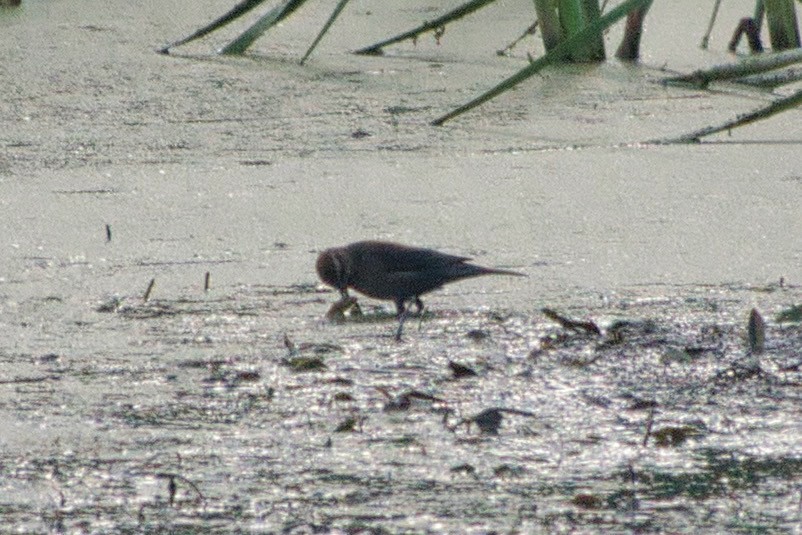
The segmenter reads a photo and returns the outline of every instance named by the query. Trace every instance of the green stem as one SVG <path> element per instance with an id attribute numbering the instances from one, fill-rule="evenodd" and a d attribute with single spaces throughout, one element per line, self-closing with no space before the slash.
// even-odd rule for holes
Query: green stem
<path id="1" fill-rule="evenodd" d="M 565 58 L 576 48 L 596 38 L 597 34 L 627 15 L 629 11 L 642 7 L 652 0 L 627 0 L 579 32 L 562 41 L 550 51 L 496 86 L 478 97 L 446 114 L 434 120 L 431 124 L 435 126 L 440 126 L 446 122 L 482 104 L 504 92 L 516 86 L 549 65 Z"/>

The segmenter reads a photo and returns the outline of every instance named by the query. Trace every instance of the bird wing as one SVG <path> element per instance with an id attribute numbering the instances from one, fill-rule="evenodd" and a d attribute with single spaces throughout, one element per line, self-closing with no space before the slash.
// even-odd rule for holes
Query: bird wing
<path id="1" fill-rule="evenodd" d="M 465 262 L 471 258 L 447 254 L 430 249 L 395 245 L 385 245 L 381 243 L 371 249 L 371 255 L 384 265 L 388 273 L 399 272 L 426 272 L 442 270 Z"/>

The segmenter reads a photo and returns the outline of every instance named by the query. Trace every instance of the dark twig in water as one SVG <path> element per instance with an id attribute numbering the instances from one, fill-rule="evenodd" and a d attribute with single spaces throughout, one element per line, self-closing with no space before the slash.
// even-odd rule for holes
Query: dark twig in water
<path id="1" fill-rule="evenodd" d="M 169 497 L 168 499 L 170 506 L 173 506 L 175 502 L 175 497 L 177 490 L 177 486 L 175 482 L 175 477 L 170 475 L 168 482 L 168 491 Z"/>
<path id="2" fill-rule="evenodd" d="M 5 384 L 26 384 L 39 383 L 53 380 L 57 380 L 57 376 L 38 376 L 36 377 L 23 377 L 8 379 L 0 379 L 0 385 Z"/>
<path id="3" fill-rule="evenodd" d="M 536 32 L 539 25 L 539 21 L 535 20 L 522 34 L 511 42 L 505 47 L 501 49 L 496 52 L 498 56 L 504 56 L 512 52 L 512 49 L 520 43 L 525 38 L 530 35 L 534 36 Z"/>
<path id="4" fill-rule="evenodd" d="M 150 281 L 145 293 L 144 293 L 143 297 L 143 301 L 146 302 L 149 300 L 150 296 L 155 284 L 155 278 L 152 278 Z"/>
<path id="5" fill-rule="evenodd" d="M 205 274 L 204 283 L 204 292 L 208 292 L 210 288 L 210 272 L 207 271 Z"/>
<path id="6" fill-rule="evenodd" d="M 591 321 L 580 321 L 571 319 L 561 315 L 552 309 L 547 308 L 543 308 L 542 311 L 545 316 L 561 325 L 564 328 L 577 332 L 584 331 L 592 334 L 601 335 L 601 331 L 595 323 Z"/>
<path id="7" fill-rule="evenodd" d="M 451 429 L 452 431 L 462 424 L 469 425 L 472 423 L 476 423 L 482 433 L 497 435 L 502 422 L 504 413 L 530 417 L 537 416 L 533 413 L 516 409 L 502 408 L 496 407 L 484 410 L 475 416 L 463 419 L 456 423 Z"/>
<path id="8" fill-rule="evenodd" d="M 765 333 L 766 327 L 765 322 L 757 309 L 753 308 L 750 314 L 748 324 L 748 339 L 750 352 L 754 354 L 759 354 L 763 352 L 765 343 Z"/>
<path id="9" fill-rule="evenodd" d="M 430 31 L 434 31 L 437 39 L 437 33 L 444 31 L 444 26 L 448 23 L 463 17 L 493 2 L 493 0 L 470 0 L 445 14 L 431 21 L 426 22 L 420 26 L 411 30 L 401 34 L 355 51 L 355 54 L 368 55 L 379 55 L 383 53 L 383 48 L 390 45 L 407 40 L 415 40 L 421 34 Z"/>
<path id="10" fill-rule="evenodd" d="M 283 339 L 284 345 L 287 350 L 288 350 L 289 356 L 294 356 L 298 354 L 298 350 L 294 342 L 290 339 L 285 332 Z"/>
<path id="11" fill-rule="evenodd" d="M 654 422 L 655 411 L 655 407 L 651 407 L 648 416 L 646 425 L 646 429 L 642 443 L 642 446 L 645 447 L 647 446 L 649 438 L 650 438 Z"/>
<path id="12" fill-rule="evenodd" d="M 177 489 L 177 480 L 183 482 L 193 489 L 197 496 L 197 502 L 202 502 L 205 506 L 206 502 L 206 498 L 197 486 L 197 485 L 185 477 L 178 474 L 161 472 L 156 474 L 156 477 L 160 479 L 168 479 L 169 502 L 172 507 L 174 504 L 174 500 Z"/>
<path id="13" fill-rule="evenodd" d="M 383 410 L 388 412 L 397 411 L 404 411 L 410 409 L 415 401 L 431 403 L 445 403 L 445 400 L 420 391 L 414 390 L 404 392 L 394 398 L 384 387 L 376 387 L 377 390 L 385 396 L 388 400 L 384 405 Z"/>
<path id="14" fill-rule="evenodd" d="M 110 223 L 105 225 L 106 235 L 106 241 L 109 242 L 112 240 L 112 235 Z"/>
<path id="15" fill-rule="evenodd" d="M 659 144 L 684 143 L 698 143 L 704 137 L 721 132 L 726 131 L 758 121 L 799 106 L 802 102 L 802 89 L 791 95 L 775 101 L 764 107 L 753 112 L 737 116 L 736 118 L 721 125 L 707 127 L 690 133 L 674 139 L 660 140 L 655 140 L 649 142 Z"/>
<path id="16" fill-rule="evenodd" d="M 474 377 L 478 374 L 471 368 L 462 364 L 453 361 L 449 361 L 448 365 L 453 374 L 453 378 L 457 379 L 467 377 Z"/>
<path id="17" fill-rule="evenodd" d="M 366 418 L 362 416 L 352 416 L 347 418 L 343 421 L 335 428 L 333 432 L 337 433 L 350 432 L 362 432 L 363 430 L 362 426 Z"/>

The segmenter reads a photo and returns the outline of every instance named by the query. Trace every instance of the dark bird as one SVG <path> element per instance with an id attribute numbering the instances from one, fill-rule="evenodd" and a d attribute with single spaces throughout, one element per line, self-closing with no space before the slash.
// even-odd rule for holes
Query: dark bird
<path id="1" fill-rule="evenodd" d="M 350 299 L 348 293 L 349 288 L 376 299 L 394 301 L 402 325 L 408 310 L 406 304 L 410 302 L 415 304 L 418 312 L 422 312 L 423 306 L 420 296 L 453 281 L 482 275 L 497 274 L 520 276 L 525 275 L 509 270 L 488 268 L 468 263 L 470 258 L 442 253 L 431 249 L 412 247 L 390 242 L 372 241 L 361 241 L 341 247 L 327 249 L 319 255 L 316 265 L 317 273 L 323 282 L 339 290 L 343 300 Z M 401 326 L 396 337 L 400 337 Z"/>

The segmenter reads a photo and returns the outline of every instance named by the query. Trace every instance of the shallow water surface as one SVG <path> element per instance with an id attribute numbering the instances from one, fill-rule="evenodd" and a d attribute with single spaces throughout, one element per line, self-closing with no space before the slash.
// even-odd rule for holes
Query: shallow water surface
<path id="1" fill-rule="evenodd" d="M 707 13 L 698 13 L 699 28 L 662 22 L 683 15 L 661 3 L 650 16 L 643 66 L 574 66 L 546 71 L 503 97 L 439 129 L 427 122 L 514 72 L 527 62 L 524 44 L 507 59 L 494 55 L 517 31 L 530 2 L 494 6 L 448 31 L 439 47 L 428 39 L 392 48 L 385 57 L 359 57 L 345 53 L 433 16 L 426 2 L 350 7 L 306 67 L 295 64 L 328 14 L 325 6 L 305 8 L 241 59 L 213 55 L 230 35 L 216 35 L 162 57 L 153 51 L 231 7 L 213 0 L 141 7 L 119 2 L 34 2 L 0 13 L 3 49 L 0 110 L 0 328 L 4 334 L 0 350 L 0 522 L 8 532 L 289 532 L 481 533 L 794 531 L 801 522 L 800 374 L 802 337 L 798 321 L 779 321 L 781 313 L 802 302 L 802 234 L 799 112 L 792 112 L 693 146 L 654 146 L 642 141 L 675 135 L 749 111 L 768 99 L 765 93 L 725 87 L 712 93 L 666 88 L 656 83 L 666 72 L 719 62 L 739 7 L 727 3 L 707 54 L 696 49 Z M 427 297 L 424 317 L 409 320 L 402 343 L 395 342 L 391 306 L 361 299 L 365 316 L 337 324 L 323 318 L 336 295 L 317 284 L 313 261 L 321 249 L 363 238 L 391 239 L 473 257 L 481 264 L 523 270 L 528 278 L 487 277 L 454 284 Z M 749 351 L 747 321 L 754 307 L 767 322 L 764 352 Z M 596 324 L 601 334 L 550 319 L 546 307 L 569 319 Z M 475 372 L 456 375 L 454 363 Z"/>

